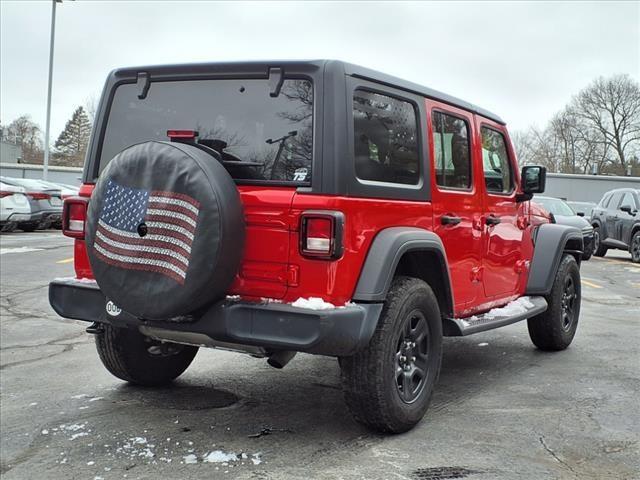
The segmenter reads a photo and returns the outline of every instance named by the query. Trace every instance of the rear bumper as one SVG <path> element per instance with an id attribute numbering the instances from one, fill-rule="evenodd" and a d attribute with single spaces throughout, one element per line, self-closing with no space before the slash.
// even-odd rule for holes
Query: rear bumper
<path id="1" fill-rule="evenodd" d="M 216 342 L 260 347 L 270 351 L 287 350 L 333 356 L 348 356 L 365 347 L 373 335 L 382 307 L 382 303 L 361 304 L 328 310 L 312 310 L 293 307 L 287 304 L 260 304 L 225 300 L 212 305 L 201 317 L 179 322 L 171 321 L 148 321 L 134 317 L 123 311 L 115 317 L 107 313 L 105 308 L 107 300 L 95 283 L 71 279 L 57 279 L 49 284 L 49 300 L 53 309 L 62 317 L 84 321 L 105 323 L 120 327 L 136 328 L 144 332 L 166 332 L 166 338 L 179 338 L 180 334 L 203 335 Z"/>
<path id="2" fill-rule="evenodd" d="M 7 221 L 18 223 L 39 223 L 42 218 L 42 213 L 18 212 L 12 212 L 7 219 Z"/>

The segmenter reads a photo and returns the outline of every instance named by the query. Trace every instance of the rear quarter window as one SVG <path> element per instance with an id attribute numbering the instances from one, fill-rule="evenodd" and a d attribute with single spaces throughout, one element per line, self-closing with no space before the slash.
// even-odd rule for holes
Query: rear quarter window
<path id="1" fill-rule="evenodd" d="M 417 185 L 420 180 L 420 159 L 417 132 L 417 111 L 411 103 L 386 95 L 362 89 L 354 91 L 353 106 L 355 171 L 358 178 L 362 180 L 410 185 Z"/>

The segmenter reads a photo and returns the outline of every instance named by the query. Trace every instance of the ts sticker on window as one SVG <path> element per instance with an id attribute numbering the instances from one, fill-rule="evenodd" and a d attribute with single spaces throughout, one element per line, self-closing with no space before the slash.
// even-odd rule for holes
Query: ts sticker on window
<path id="1" fill-rule="evenodd" d="M 294 174 L 293 181 L 305 181 L 307 177 L 308 173 L 308 169 L 303 167 L 304 168 L 299 168 L 294 171 Z"/>

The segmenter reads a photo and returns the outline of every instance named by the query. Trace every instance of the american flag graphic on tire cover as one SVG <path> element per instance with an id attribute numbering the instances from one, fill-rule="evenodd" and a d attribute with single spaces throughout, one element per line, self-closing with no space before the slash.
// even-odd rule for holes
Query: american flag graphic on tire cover
<path id="1" fill-rule="evenodd" d="M 199 202 L 187 195 L 168 191 L 153 191 L 124 187 L 109 179 L 98 223 L 94 243 L 94 249 L 98 257 L 105 262 L 121 268 L 155 272 L 171 278 L 180 284 L 184 284 L 189 263 L 199 210 Z M 146 226 L 146 235 L 142 236 L 138 233 L 139 227 L 143 222 Z"/>

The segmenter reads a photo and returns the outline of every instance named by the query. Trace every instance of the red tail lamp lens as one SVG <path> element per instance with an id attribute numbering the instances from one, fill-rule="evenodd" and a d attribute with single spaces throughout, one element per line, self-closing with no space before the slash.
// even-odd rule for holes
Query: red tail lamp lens
<path id="1" fill-rule="evenodd" d="M 331 249 L 333 222 L 328 218 L 308 218 L 306 224 L 306 244 L 305 249 L 310 252 L 314 252 L 326 254 L 330 253 Z"/>
<path id="2" fill-rule="evenodd" d="M 65 199 L 63 209 L 63 234 L 73 238 L 83 239 L 85 232 L 85 226 L 88 201 L 86 198 L 80 197 L 70 197 Z"/>
<path id="3" fill-rule="evenodd" d="M 40 192 L 28 192 L 25 194 L 36 200 L 43 200 L 50 199 L 51 196 L 48 194 Z"/>
<path id="4" fill-rule="evenodd" d="M 300 244 L 300 248 L 302 256 L 326 259 L 336 259 L 342 257 L 342 249 L 344 216 L 341 212 L 329 211 L 309 211 L 303 213 L 301 217 Z"/>

